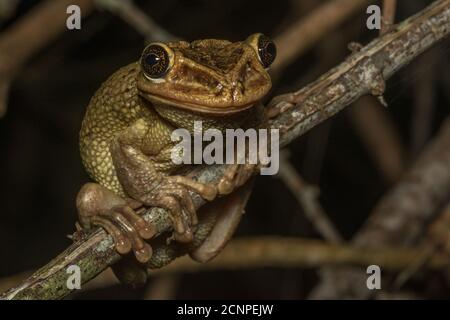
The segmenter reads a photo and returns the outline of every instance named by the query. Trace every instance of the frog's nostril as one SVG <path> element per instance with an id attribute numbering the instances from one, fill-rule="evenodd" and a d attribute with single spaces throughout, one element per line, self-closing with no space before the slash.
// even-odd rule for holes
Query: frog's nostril
<path id="1" fill-rule="evenodd" d="M 251 61 L 247 61 L 246 63 L 241 66 L 237 74 L 237 81 L 241 82 L 243 84 L 247 82 L 247 80 L 253 76 L 258 73 L 258 72 L 251 63 Z"/>
<path id="2" fill-rule="evenodd" d="M 244 84 L 240 81 L 233 81 L 233 82 L 230 89 L 231 89 L 231 95 L 232 101 L 236 102 L 242 99 L 242 95 L 243 96 L 245 92 L 245 88 Z"/>
<path id="3" fill-rule="evenodd" d="M 214 92 L 215 96 L 218 96 L 222 94 L 224 87 L 222 83 L 218 82 L 216 87 L 214 88 Z"/>

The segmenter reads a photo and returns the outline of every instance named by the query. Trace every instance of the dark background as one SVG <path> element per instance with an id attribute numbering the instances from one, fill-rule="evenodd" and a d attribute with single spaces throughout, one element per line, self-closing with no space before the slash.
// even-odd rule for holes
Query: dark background
<path id="1" fill-rule="evenodd" d="M 78 147 L 78 133 L 85 108 L 90 98 L 103 81 L 121 66 L 138 59 L 145 40 L 124 21 L 108 12 L 97 11 L 82 21 L 81 31 L 67 31 L 31 61 L 17 77 L 11 90 L 7 114 L 0 122 L 0 278 L 40 267 L 72 243 L 66 236 L 74 231 L 74 224 L 77 218 L 74 199 L 81 185 L 89 180 L 81 164 Z M 339 231 L 348 239 L 360 227 L 377 201 L 389 188 L 391 183 L 383 178 L 349 118 L 348 111 L 344 111 L 289 145 L 292 163 L 307 182 L 320 187 L 320 201 Z M 137 1 L 138 5 L 158 23 L 173 34 L 183 39 L 220 38 L 243 41 L 250 33 L 261 32 L 274 37 L 288 27 L 291 22 L 306 15 L 323 1 L 264 0 L 254 1 L 231 0 L 223 1 L 194 0 L 184 1 L 167 0 L 163 1 Z M 259 269 L 248 271 L 198 273 L 180 276 L 174 298 L 304 298 L 318 279 L 315 269 Z M 259 177 L 247 210 L 236 236 L 275 235 L 321 238 L 303 214 L 295 198 L 278 177 Z M 272 94 L 287 92 L 310 82 L 341 61 L 350 52 L 345 48 L 351 40 L 365 43 L 378 36 L 378 32 L 365 29 L 366 14 L 362 11 L 321 40 L 289 67 L 274 85 Z M 386 98 L 390 106 L 385 112 L 395 125 L 407 154 L 405 169 L 414 161 L 417 152 L 411 148 L 411 105 L 416 83 L 424 69 L 416 68 L 420 58 L 388 80 Z M 433 48 L 439 58 L 426 68 L 437 68 L 433 91 L 435 98 L 431 134 L 435 133 L 449 112 L 449 44 L 447 40 Z M 142 291 L 116 287 L 78 294 L 83 298 L 141 298 Z M 397 17 L 399 21 L 415 13 L 432 1 L 400 0 Z M 4 30 L 39 1 L 22 1 L 16 16 L 2 24 Z M 450 298 L 450 288 L 443 282 L 434 296 Z M 427 281 L 418 291 L 426 290 Z"/>

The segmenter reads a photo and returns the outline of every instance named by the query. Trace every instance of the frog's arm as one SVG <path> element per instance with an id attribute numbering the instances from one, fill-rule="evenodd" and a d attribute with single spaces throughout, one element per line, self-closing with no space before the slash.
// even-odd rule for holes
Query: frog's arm
<path id="1" fill-rule="evenodd" d="M 116 137 L 111 144 L 110 149 L 117 176 L 126 194 L 130 197 L 148 206 L 160 207 L 168 210 L 175 230 L 175 236 L 181 240 L 189 241 L 193 237 L 189 226 L 197 224 L 197 219 L 192 199 L 188 192 L 189 190 L 197 193 L 207 200 L 213 200 L 217 193 L 215 186 L 197 182 L 189 178 L 181 176 L 171 176 L 161 172 L 161 168 L 172 165 L 170 158 L 152 157 L 144 153 L 143 148 L 148 152 L 150 148 L 142 144 L 142 141 L 149 141 L 149 137 L 154 137 L 160 133 L 161 127 L 150 126 L 143 121 L 139 120 Z M 158 154 L 170 154 L 171 143 L 158 150 Z"/>

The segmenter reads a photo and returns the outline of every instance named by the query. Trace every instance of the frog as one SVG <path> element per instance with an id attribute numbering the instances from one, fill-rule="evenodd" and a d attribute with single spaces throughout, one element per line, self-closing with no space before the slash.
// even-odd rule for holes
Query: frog
<path id="1" fill-rule="evenodd" d="M 271 88 L 272 84 L 268 69 L 276 57 L 276 46 L 270 38 L 260 33 L 250 35 L 245 41 L 232 42 L 227 40 L 209 39 L 150 43 L 143 50 L 139 60 L 121 68 L 109 77 L 95 93 L 88 104 L 79 135 L 79 143 L 81 158 L 86 171 L 94 181 L 84 184 L 77 195 L 76 203 L 79 223 L 84 231 L 102 226 L 112 237 L 116 251 L 122 255 L 132 252 L 139 263 L 148 262 L 152 255 L 152 248 L 147 241 L 156 235 L 156 229 L 138 214 L 139 208 L 156 207 L 167 209 L 173 230 L 171 238 L 180 243 L 192 242 L 195 229 L 198 223 L 197 213 L 189 192 L 195 192 L 207 201 L 212 201 L 218 197 L 229 194 L 244 183 L 253 169 L 245 165 L 229 165 L 223 176 L 217 184 L 202 183 L 179 173 L 186 165 L 172 162 L 172 151 L 175 144 L 171 137 L 173 131 L 181 127 L 194 134 L 194 121 L 202 121 L 204 130 L 214 128 L 223 132 L 229 128 L 245 128 L 259 122 L 261 111 L 261 102 Z"/>

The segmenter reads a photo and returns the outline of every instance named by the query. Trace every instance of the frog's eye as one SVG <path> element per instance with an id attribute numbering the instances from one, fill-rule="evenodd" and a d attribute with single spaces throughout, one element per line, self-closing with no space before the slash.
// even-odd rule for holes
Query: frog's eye
<path id="1" fill-rule="evenodd" d="M 272 64 L 276 57 L 277 50 L 275 44 L 271 39 L 264 35 L 260 33 L 250 35 L 245 42 L 251 46 L 256 52 L 260 61 L 264 68 L 268 68 Z"/>
<path id="2" fill-rule="evenodd" d="M 163 77 L 169 70 L 172 65 L 173 55 L 172 51 L 165 44 L 154 43 L 147 46 L 144 50 L 141 57 L 141 66 L 145 76 L 152 79 L 157 79 Z"/>
<path id="3" fill-rule="evenodd" d="M 259 57 L 261 62 L 265 68 L 267 68 L 272 64 L 276 57 L 277 51 L 276 46 L 272 40 L 266 36 L 262 34 L 260 34 L 257 41 L 257 48 Z"/>

